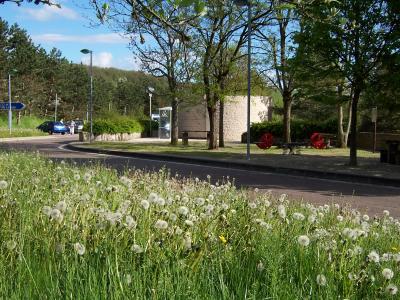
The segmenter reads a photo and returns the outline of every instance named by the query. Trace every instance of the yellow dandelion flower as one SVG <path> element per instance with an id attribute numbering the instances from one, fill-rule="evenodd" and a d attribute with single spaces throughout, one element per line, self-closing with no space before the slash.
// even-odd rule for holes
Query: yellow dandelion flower
<path id="1" fill-rule="evenodd" d="M 220 241 L 224 244 L 227 244 L 227 239 L 222 235 L 219 236 Z"/>

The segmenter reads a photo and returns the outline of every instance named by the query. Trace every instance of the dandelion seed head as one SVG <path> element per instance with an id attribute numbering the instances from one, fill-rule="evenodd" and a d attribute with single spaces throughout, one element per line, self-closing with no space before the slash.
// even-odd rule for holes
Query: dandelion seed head
<path id="1" fill-rule="evenodd" d="M 398 291 L 398 290 L 397 286 L 393 284 L 389 284 L 386 288 L 385 290 L 388 294 L 392 295 L 396 295 Z"/>
<path id="2" fill-rule="evenodd" d="M 51 211 L 53 209 L 49 206 L 43 206 L 42 209 L 42 213 L 50 217 L 51 215 Z"/>
<path id="3" fill-rule="evenodd" d="M 383 215 L 387 217 L 391 214 L 390 213 L 388 210 L 383 210 Z"/>
<path id="4" fill-rule="evenodd" d="M 389 280 L 393 278 L 394 274 L 394 273 L 391 269 L 387 268 L 384 268 L 382 271 L 382 276 L 387 280 Z"/>
<path id="5" fill-rule="evenodd" d="M 4 180 L 0 180 L 0 189 L 7 189 L 8 185 L 7 181 Z"/>
<path id="6" fill-rule="evenodd" d="M 260 273 L 261 272 L 265 269 L 265 267 L 262 261 L 259 261 L 257 264 L 257 269 Z"/>
<path id="7" fill-rule="evenodd" d="M 168 223 L 166 221 L 162 220 L 158 219 L 160 220 L 157 220 L 154 226 L 155 226 L 155 228 L 162 230 L 164 230 L 168 228 Z"/>
<path id="8" fill-rule="evenodd" d="M 135 244 L 133 245 L 132 245 L 131 249 L 135 254 L 139 254 L 144 252 L 144 250 L 140 245 L 136 244 Z"/>
<path id="9" fill-rule="evenodd" d="M 180 206 L 178 209 L 178 214 L 185 216 L 189 213 L 189 209 L 185 206 Z"/>
<path id="10" fill-rule="evenodd" d="M 74 244 L 74 249 L 78 255 L 82 255 L 80 256 L 84 255 L 84 254 L 86 250 L 84 245 L 78 242 Z"/>
<path id="11" fill-rule="evenodd" d="M 375 263 L 379 263 L 380 259 L 380 258 L 379 254 L 375 251 L 371 251 L 368 255 L 367 257 L 369 261 L 371 261 Z"/>
<path id="12" fill-rule="evenodd" d="M 305 217 L 303 214 L 296 212 L 295 213 L 294 212 L 292 216 L 293 218 L 293 219 L 297 220 L 302 221 L 306 218 Z"/>
<path id="13" fill-rule="evenodd" d="M 17 244 L 14 240 L 10 240 L 6 242 L 6 247 L 9 251 L 13 251 L 17 246 Z"/>
<path id="14" fill-rule="evenodd" d="M 145 200 L 142 200 L 141 203 L 141 207 L 142 205 L 143 209 L 148 210 L 150 206 L 150 205 L 149 201 Z"/>
<path id="15" fill-rule="evenodd" d="M 326 286 L 327 282 L 326 278 L 323 274 L 319 274 L 318 276 L 317 274 L 316 281 L 319 286 Z"/>
<path id="16" fill-rule="evenodd" d="M 342 217 L 344 216 L 338 215 L 336 218 L 338 222 L 342 222 L 344 218 Z"/>
<path id="17" fill-rule="evenodd" d="M 298 242 L 301 246 L 306 247 L 309 245 L 310 241 L 309 237 L 306 235 L 302 235 L 298 237 Z"/>

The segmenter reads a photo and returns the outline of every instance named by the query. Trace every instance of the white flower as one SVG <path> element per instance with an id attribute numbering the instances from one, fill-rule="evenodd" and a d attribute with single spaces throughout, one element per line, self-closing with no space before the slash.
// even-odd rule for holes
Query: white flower
<path id="1" fill-rule="evenodd" d="M 398 291 L 398 290 L 397 286 L 393 284 L 390 284 L 386 287 L 385 291 L 391 295 L 396 295 Z"/>
<path id="2" fill-rule="evenodd" d="M 148 210 L 150 205 L 150 203 L 146 200 L 142 200 L 141 203 L 141 207 L 142 205 L 143 209 Z"/>
<path id="3" fill-rule="evenodd" d="M 293 219 L 297 220 L 302 221 L 306 218 L 305 217 L 303 214 L 296 212 L 294 213 L 293 214 Z"/>
<path id="4" fill-rule="evenodd" d="M 185 206 L 182 206 L 178 208 L 178 213 L 181 215 L 185 216 L 189 213 L 189 209 Z"/>
<path id="5" fill-rule="evenodd" d="M 359 246 L 355 246 L 354 249 L 354 253 L 357 255 L 359 255 L 363 252 L 363 248 Z"/>
<path id="6" fill-rule="evenodd" d="M 285 217 L 286 219 L 286 209 L 284 205 L 278 205 L 277 209 L 278 211 L 279 216 L 284 219 Z M 283 195 L 285 195 L 284 193 Z"/>
<path id="7" fill-rule="evenodd" d="M 318 276 L 317 274 L 316 281 L 319 286 L 325 286 L 327 282 L 326 279 L 326 278 L 323 274 L 319 274 Z"/>
<path id="8" fill-rule="evenodd" d="M 387 210 L 383 210 L 383 215 L 385 216 L 389 216 L 390 214 L 391 213 Z"/>
<path id="9" fill-rule="evenodd" d="M 257 208 L 257 204 L 254 202 L 249 202 L 248 205 L 251 209 L 253 209 Z"/>
<path id="10" fill-rule="evenodd" d="M 164 206 L 165 204 L 165 199 L 161 197 L 157 197 L 159 198 L 155 201 L 156 203 L 157 204 L 161 206 Z"/>
<path id="11" fill-rule="evenodd" d="M 281 194 L 279 198 L 279 202 L 284 202 L 286 200 L 287 196 L 287 194 Z"/>
<path id="12" fill-rule="evenodd" d="M 85 252 L 85 246 L 82 244 L 77 242 L 77 243 L 74 244 L 74 248 L 78 255 L 83 255 Z"/>
<path id="13" fill-rule="evenodd" d="M 67 205 L 65 201 L 60 201 L 56 204 L 55 208 L 59 210 L 60 212 L 64 213 L 66 211 L 67 207 Z"/>
<path id="14" fill-rule="evenodd" d="M 184 240 L 184 246 L 186 250 L 190 250 L 192 246 L 192 240 L 190 234 L 186 234 Z"/>
<path id="15" fill-rule="evenodd" d="M 137 223 L 133 217 L 129 215 L 128 214 L 125 218 L 125 223 L 124 225 L 129 229 L 135 229 L 137 227 Z"/>
<path id="16" fill-rule="evenodd" d="M 342 222 L 344 218 L 342 217 L 344 216 L 338 215 L 336 218 L 338 222 Z"/>
<path id="17" fill-rule="evenodd" d="M 80 178 L 80 176 L 77 172 L 74 176 L 75 181 L 76 180 L 79 180 Z"/>
<path id="18" fill-rule="evenodd" d="M 7 181 L 3 180 L 0 180 L 0 189 L 5 189 L 9 186 L 8 185 Z"/>
<path id="19" fill-rule="evenodd" d="M 166 221 L 162 220 L 158 219 L 160 220 L 157 220 L 154 226 L 155 226 L 155 228 L 159 229 L 164 230 L 168 228 L 168 223 Z"/>
<path id="20" fill-rule="evenodd" d="M 195 225 L 194 224 L 193 221 L 189 220 L 185 220 L 185 222 L 184 222 L 186 225 L 191 227 Z"/>
<path id="21" fill-rule="evenodd" d="M 208 215 L 212 215 L 214 209 L 214 205 L 210 204 L 209 204 L 207 205 L 206 205 L 204 209 L 207 216 Z"/>
<path id="22" fill-rule="evenodd" d="M 85 173 L 83 177 L 83 178 L 86 182 L 90 181 L 91 177 L 92 177 L 90 173 Z"/>
<path id="23" fill-rule="evenodd" d="M 387 262 L 388 261 L 391 259 L 391 254 L 389 253 L 384 253 L 381 258 L 381 261 Z"/>
<path id="24" fill-rule="evenodd" d="M 55 209 L 52 209 L 50 213 L 50 217 L 55 221 L 60 222 L 62 222 L 63 218 L 63 216 L 59 209 L 53 208 Z"/>
<path id="25" fill-rule="evenodd" d="M 125 277 L 125 281 L 127 285 L 130 285 L 132 281 L 132 278 L 130 274 L 126 274 Z"/>
<path id="26" fill-rule="evenodd" d="M 137 244 L 133 244 L 135 245 L 132 245 L 131 249 L 134 253 L 139 254 L 144 252 L 144 249 L 140 246 Z"/>
<path id="27" fill-rule="evenodd" d="M 175 222 L 177 219 L 178 218 L 176 214 L 172 213 L 170 214 L 169 215 L 169 219 L 173 222 Z"/>
<path id="28" fill-rule="evenodd" d="M 180 235 L 184 232 L 183 231 L 180 227 L 176 227 L 175 232 L 176 235 Z"/>
<path id="29" fill-rule="evenodd" d="M 42 209 L 42 213 L 48 216 L 52 215 L 51 214 L 51 210 L 53 209 L 49 206 L 43 206 Z"/>
<path id="30" fill-rule="evenodd" d="M 11 251 L 15 249 L 17 245 L 17 244 L 14 240 L 10 240 L 6 242 L 6 246 L 9 251 Z"/>
<path id="31" fill-rule="evenodd" d="M 309 223 L 313 223 L 316 222 L 316 215 L 314 214 L 310 214 L 312 215 L 309 215 L 307 220 L 308 220 Z"/>
<path id="32" fill-rule="evenodd" d="M 196 205 L 200 206 L 204 205 L 205 201 L 205 199 L 200 197 L 198 198 L 196 198 L 195 201 Z"/>
<path id="33" fill-rule="evenodd" d="M 365 221 L 369 221 L 370 219 L 370 217 L 366 214 L 364 215 L 363 215 L 362 219 Z"/>
<path id="34" fill-rule="evenodd" d="M 158 197 L 159 196 L 155 193 L 150 193 L 148 197 L 148 201 L 151 203 L 153 203 L 157 201 Z"/>
<path id="35" fill-rule="evenodd" d="M 394 254 L 393 257 L 393 261 L 396 261 L 394 262 L 399 263 L 400 261 L 400 253 L 396 253 L 398 254 Z"/>
<path id="36" fill-rule="evenodd" d="M 394 273 L 391 269 L 387 268 L 385 268 L 382 270 L 382 274 L 385 279 L 389 280 L 393 278 L 394 274 Z"/>
<path id="37" fill-rule="evenodd" d="M 379 255 L 376 251 L 372 251 L 368 254 L 367 258 L 368 256 L 368 260 L 376 263 L 379 263 L 380 259 Z"/>
<path id="38" fill-rule="evenodd" d="M 302 235 L 298 237 L 298 243 L 302 246 L 307 247 L 309 245 L 310 241 L 309 237 L 305 235 Z"/>
<path id="39" fill-rule="evenodd" d="M 264 264 L 261 262 L 263 261 L 259 261 L 257 265 L 257 270 L 260 272 L 264 270 L 265 268 Z"/>

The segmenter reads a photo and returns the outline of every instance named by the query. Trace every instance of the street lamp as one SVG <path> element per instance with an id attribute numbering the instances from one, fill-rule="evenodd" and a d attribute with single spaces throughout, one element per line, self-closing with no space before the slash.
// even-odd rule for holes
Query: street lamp
<path id="1" fill-rule="evenodd" d="M 242 6 L 247 6 L 248 18 L 247 20 L 248 24 L 248 50 L 247 73 L 247 87 L 248 85 L 247 92 L 247 148 L 246 159 L 250 161 L 250 114 L 251 92 L 251 44 L 252 24 L 251 20 L 252 16 L 252 11 L 251 0 L 234 0 L 234 2 L 237 6 L 244 7 Z"/>
<path id="2" fill-rule="evenodd" d="M 14 69 L 12 70 L 10 70 L 8 74 L 8 94 L 9 102 L 8 119 L 8 123 L 9 133 L 11 136 L 12 130 L 12 112 L 11 87 L 11 73 L 15 73 L 17 71 Z"/>
<path id="3" fill-rule="evenodd" d="M 93 70 L 92 57 L 93 51 L 88 49 L 82 49 L 80 52 L 84 54 L 90 54 L 90 90 L 89 107 L 90 113 L 89 111 L 90 123 L 90 130 L 89 143 L 93 142 L 92 141 L 93 129 Z"/>
<path id="4" fill-rule="evenodd" d="M 149 97 L 149 112 L 150 120 L 149 133 L 149 137 L 153 136 L 152 135 L 151 132 L 152 134 L 152 127 L 151 129 L 152 125 L 152 97 L 155 90 L 153 87 L 148 87 L 147 89 Z"/>

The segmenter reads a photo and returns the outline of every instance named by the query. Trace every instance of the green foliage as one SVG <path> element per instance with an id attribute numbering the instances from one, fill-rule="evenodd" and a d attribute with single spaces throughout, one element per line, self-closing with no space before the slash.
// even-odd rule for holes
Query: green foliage
<path id="1" fill-rule="evenodd" d="M 14 112 L 12 122 L 13 120 L 13 125 L 12 123 L 13 128 L 24 129 L 34 129 L 39 125 L 45 121 L 45 119 L 40 118 L 33 116 L 22 116 L 18 125 L 17 123 L 17 119 Z M 5 112 L 2 116 L 0 113 L 0 128 L 7 128 L 8 126 L 8 118 Z"/>
<path id="2" fill-rule="evenodd" d="M 136 120 L 128 117 L 122 116 L 118 116 L 120 117 L 116 117 L 105 119 L 98 119 L 93 121 L 93 133 L 96 135 L 104 134 L 105 133 L 109 134 L 128 133 L 139 133 L 143 132 L 143 128 L 141 124 Z M 90 124 L 86 123 L 84 127 L 84 131 L 90 131 Z"/>
<path id="3" fill-rule="evenodd" d="M 308 140 L 313 132 L 330 133 L 335 134 L 337 130 L 337 119 L 332 119 L 324 122 L 320 122 L 305 120 L 294 120 L 291 122 L 292 140 L 295 141 Z M 253 123 L 251 126 L 251 141 L 255 142 L 259 140 L 262 134 L 267 133 L 271 133 L 275 138 L 279 138 L 283 137 L 283 123 L 280 121 L 276 122 L 269 122 Z"/>

